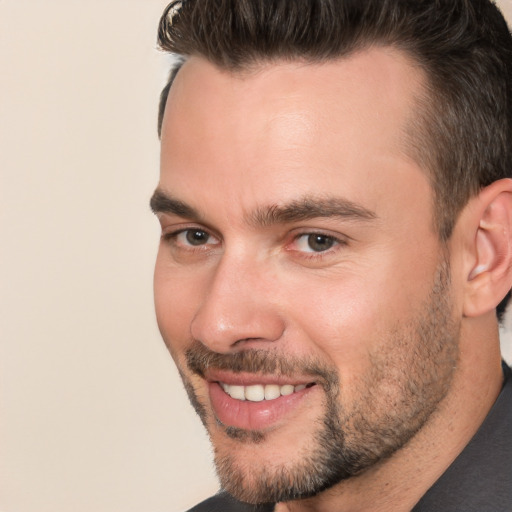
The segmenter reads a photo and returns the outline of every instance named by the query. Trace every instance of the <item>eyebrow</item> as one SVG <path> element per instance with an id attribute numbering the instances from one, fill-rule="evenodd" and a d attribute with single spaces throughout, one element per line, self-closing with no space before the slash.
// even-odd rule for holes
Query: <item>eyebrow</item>
<path id="1" fill-rule="evenodd" d="M 338 218 L 346 220 L 364 221 L 368 222 L 377 219 L 376 213 L 358 204 L 344 198 L 336 197 L 319 197 L 308 195 L 283 205 L 271 205 L 258 208 L 248 214 L 246 220 L 251 225 L 264 227 L 279 224 L 283 224 L 320 218 Z M 167 213 L 197 221 L 201 221 L 203 217 L 198 211 L 189 205 L 169 195 L 157 187 L 150 201 L 150 206 L 153 213 Z"/>
<path id="2" fill-rule="evenodd" d="M 259 208 L 250 214 L 249 218 L 249 222 L 256 225 L 267 226 L 315 219 L 316 218 L 337 218 L 346 220 L 365 221 L 370 221 L 376 219 L 377 215 L 372 211 L 347 199 L 338 197 L 324 197 L 304 196 L 303 198 L 296 200 L 284 205 L 274 205 L 264 208 Z"/>
<path id="3" fill-rule="evenodd" d="M 192 220 L 201 220 L 202 217 L 199 212 L 187 204 L 179 200 L 172 197 L 157 187 L 150 200 L 150 208 L 154 214 L 163 213 L 173 214 L 180 217 L 189 218 Z"/>

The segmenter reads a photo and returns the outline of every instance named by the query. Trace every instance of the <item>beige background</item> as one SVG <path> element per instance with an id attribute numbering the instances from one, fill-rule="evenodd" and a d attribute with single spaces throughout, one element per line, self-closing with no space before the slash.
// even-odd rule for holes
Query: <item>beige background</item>
<path id="1" fill-rule="evenodd" d="M 158 143 L 156 135 L 156 106 L 168 62 L 155 48 L 157 22 L 167 0 L 0 0 L 0 512 L 179 512 L 216 490 L 208 442 L 186 399 L 172 362 L 157 333 L 152 306 L 152 269 L 159 229 L 148 208 L 148 199 L 158 179 Z M 511 1 L 500 2 L 512 20 Z"/>

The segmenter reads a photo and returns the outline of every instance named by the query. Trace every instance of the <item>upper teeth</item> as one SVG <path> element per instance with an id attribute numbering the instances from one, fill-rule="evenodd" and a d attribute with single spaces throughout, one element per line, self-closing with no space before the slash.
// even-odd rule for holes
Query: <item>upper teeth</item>
<path id="1" fill-rule="evenodd" d="M 229 385 L 224 383 L 220 383 L 225 392 L 234 399 L 254 401 L 271 400 L 284 396 L 289 395 L 300 390 L 305 389 L 306 385 L 302 384 L 294 386 L 289 384 L 280 386 L 275 384 L 242 386 L 243 385 Z"/>

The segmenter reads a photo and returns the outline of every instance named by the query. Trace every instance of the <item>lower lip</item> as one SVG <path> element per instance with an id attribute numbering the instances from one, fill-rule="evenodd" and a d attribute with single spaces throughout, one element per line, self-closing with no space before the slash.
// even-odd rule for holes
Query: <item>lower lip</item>
<path id="1" fill-rule="evenodd" d="M 296 410 L 305 397 L 312 392 L 318 386 L 312 386 L 286 396 L 282 396 L 273 400 L 265 400 L 258 402 L 244 401 L 231 398 L 221 387 L 216 381 L 209 383 L 209 393 L 212 406 L 216 417 L 223 425 L 248 430 L 262 430 L 274 427 L 286 416 L 292 413 Z"/>

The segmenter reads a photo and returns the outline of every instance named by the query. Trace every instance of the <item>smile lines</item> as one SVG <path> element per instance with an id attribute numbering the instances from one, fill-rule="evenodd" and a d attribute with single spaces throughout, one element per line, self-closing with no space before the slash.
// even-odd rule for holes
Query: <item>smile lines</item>
<path id="1" fill-rule="evenodd" d="M 264 385 L 260 384 L 244 386 L 240 385 L 231 385 L 220 382 L 218 383 L 231 398 L 239 400 L 246 400 L 254 402 L 259 402 L 265 400 L 273 400 L 283 396 L 287 396 L 297 392 L 301 391 L 314 385 L 314 383 L 296 385 L 296 386 L 289 384 L 284 385 L 270 384 Z"/>

